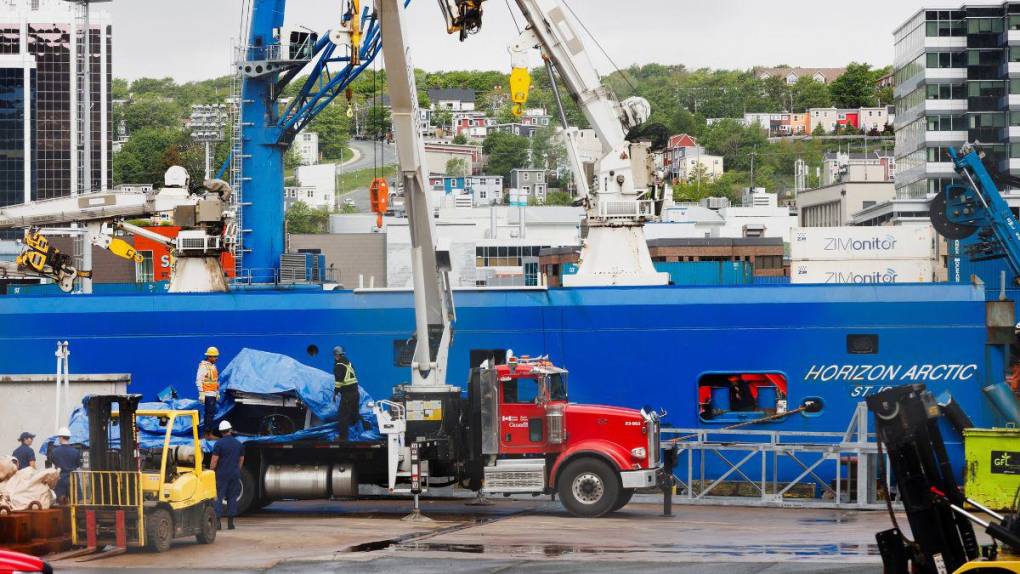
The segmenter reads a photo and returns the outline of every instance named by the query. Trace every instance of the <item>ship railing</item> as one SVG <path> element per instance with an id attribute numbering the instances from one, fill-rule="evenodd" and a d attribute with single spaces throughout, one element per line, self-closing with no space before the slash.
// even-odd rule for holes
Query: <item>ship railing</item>
<path id="1" fill-rule="evenodd" d="M 882 509 L 886 503 L 878 497 L 879 467 L 886 485 L 890 484 L 890 470 L 886 460 L 879 466 L 879 453 L 875 435 L 867 432 L 868 410 L 862 401 L 857 406 L 846 430 L 842 432 L 690 428 L 663 428 L 661 448 L 678 447 L 677 462 L 673 472 L 677 487 L 675 502 L 683 504 L 860 509 Z M 794 469 L 798 474 L 792 479 L 780 480 L 780 467 Z M 831 482 L 820 475 L 834 476 Z M 820 487 L 822 497 L 814 496 Z"/>

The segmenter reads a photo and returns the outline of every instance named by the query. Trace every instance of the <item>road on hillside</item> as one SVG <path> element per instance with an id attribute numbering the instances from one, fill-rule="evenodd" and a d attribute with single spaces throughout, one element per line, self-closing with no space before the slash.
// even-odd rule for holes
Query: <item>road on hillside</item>
<path id="1" fill-rule="evenodd" d="M 346 165 L 338 165 L 338 173 L 344 173 L 385 165 L 392 165 L 397 163 L 395 146 L 391 144 L 382 143 L 370 141 L 351 139 L 348 146 L 360 153 L 360 157 L 356 160 Z"/>

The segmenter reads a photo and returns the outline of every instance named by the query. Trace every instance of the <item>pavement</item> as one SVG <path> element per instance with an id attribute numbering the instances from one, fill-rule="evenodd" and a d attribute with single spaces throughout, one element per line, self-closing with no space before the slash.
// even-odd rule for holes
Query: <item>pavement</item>
<path id="1" fill-rule="evenodd" d="M 395 165 L 397 161 L 395 145 L 391 144 L 360 140 L 351 140 L 349 144 L 355 154 L 352 159 L 337 167 L 337 174 L 341 174 L 384 165 Z M 367 187 L 350 190 L 339 190 L 339 194 L 345 199 L 350 199 L 354 201 L 358 213 L 366 213 L 370 211 L 370 204 L 369 191 Z"/>
<path id="2" fill-rule="evenodd" d="M 616 572 L 636 567 L 645 572 L 730 572 L 738 574 L 792 572 L 881 573 L 881 562 L 874 539 L 875 532 L 889 528 L 889 517 L 883 512 L 798 509 L 674 506 L 674 517 L 662 517 L 660 504 L 632 503 L 619 512 L 599 520 L 570 517 L 557 502 L 542 498 L 500 499 L 488 507 L 465 506 L 463 499 L 423 500 L 422 509 L 432 522 L 401 521 L 411 507 L 408 500 L 381 499 L 353 501 L 276 502 L 259 513 L 238 519 L 238 530 L 220 532 L 213 546 L 198 545 L 193 539 L 177 541 L 167 554 L 134 553 L 87 563 L 68 561 L 53 563 L 58 572 L 222 572 L 226 573 L 359 572 L 417 572 L 447 574 L 458 572 Z"/>

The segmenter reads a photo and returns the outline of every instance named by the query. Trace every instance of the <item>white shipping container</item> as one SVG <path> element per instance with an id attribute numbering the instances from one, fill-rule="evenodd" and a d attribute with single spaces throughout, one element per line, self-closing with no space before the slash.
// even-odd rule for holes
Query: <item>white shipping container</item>
<path id="1" fill-rule="evenodd" d="M 817 260 L 830 261 L 927 259 L 935 259 L 935 236 L 931 225 L 910 225 L 906 226 L 840 227 L 811 227 L 795 228 L 791 230 L 790 245 L 790 257 L 793 262 Z"/>
<path id="2" fill-rule="evenodd" d="M 894 283 L 933 282 L 934 266 L 932 261 L 927 259 L 915 259 L 909 260 L 901 259 L 899 260 L 873 261 L 821 261 L 817 260 L 795 262 L 791 264 L 791 283 L 798 284 L 889 284 Z"/>

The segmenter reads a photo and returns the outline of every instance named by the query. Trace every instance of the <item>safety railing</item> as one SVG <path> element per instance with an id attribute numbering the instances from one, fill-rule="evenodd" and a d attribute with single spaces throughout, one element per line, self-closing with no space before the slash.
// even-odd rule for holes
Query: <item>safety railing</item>
<path id="1" fill-rule="evenodd" d="M 649 218 L 654 216 L 654 202 L 649 200 L 599 200 L 596 205 L 596 217 L 603 219 L 624 219 Z"/>
<path id="2" fill-rule="evenodd" d="M 878 499 L 878 445 L 867 431 L 867 407 L 860 402 L 845 432 L 820 432 L 705 429 L 663 429 L 662 448 L 667 449 L 676 444 L 678 453 L 674 474 L 678 490 L 677 503 L 753 506 L 858 508 L 874 509 L 883 508 L 885 503 Z M 808 488 L 813 493 L 820 488 L 823 496 L 795 496 L 797 486 Z M 885 464 L 882 478 L 889 484 L 889 465 Z M 798 473 L 791 477 L 788 468 Z M 742 495 L 733 495 L 734 489 Z"/>
<path id="3" fill-rule="evenodd" d="M 141 473 L 132 471 L 76 471 L 71 474 L 71 501 L 73 506 L 94 506 L 124 508 L 140 508 L 143 503 Z"/>

